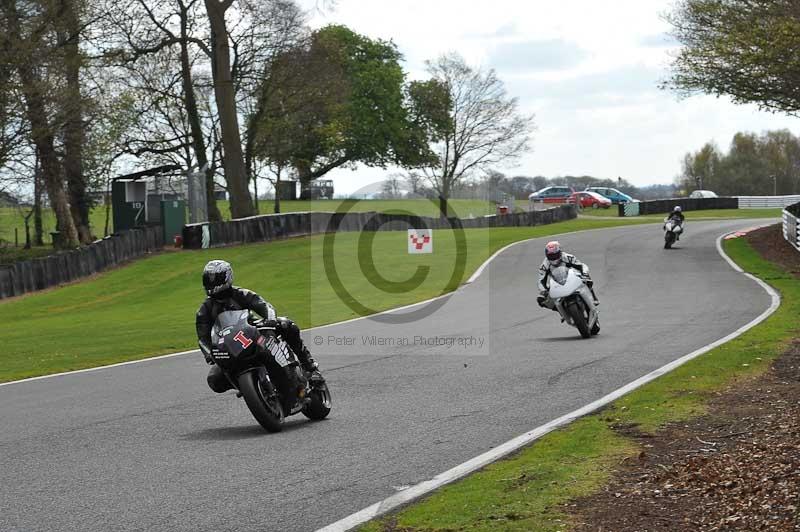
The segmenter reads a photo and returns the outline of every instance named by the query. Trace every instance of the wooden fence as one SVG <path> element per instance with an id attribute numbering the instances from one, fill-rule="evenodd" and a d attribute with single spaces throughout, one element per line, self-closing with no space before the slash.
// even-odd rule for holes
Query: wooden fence
<path id="1" fill-rule="evenodd" d="M 142 229 L 135 229 L 118 233 L 73 250 L 60 252 L 46 257 L 17 262 L 11 265 L 0 266 L 0 299 L 11 297 L 55 286 L 97 273 L 124 262 L 161 249 L 164 245 L 161 227 L 155 226 Z"/>
<path id="2" fill-rule="evenodd" d="M 337 231 L 385 231 L 428 228 L 432 229 L 473 228 L 544 225 L 575 218 L 578 214 L 574 205 L 563 205 L 551 209 L 501 215 L 492 215 L 466 219 L 425 217 L 409 215 L 371 212 L 351 212 L 345 213 L 323 212 L 309 212 L 265 215 L 239 219 L 227 222 L 191 224 L 184 227 L 183 234 L 184 248 L 195 249 L 253 242 L 260 242 Z"/>

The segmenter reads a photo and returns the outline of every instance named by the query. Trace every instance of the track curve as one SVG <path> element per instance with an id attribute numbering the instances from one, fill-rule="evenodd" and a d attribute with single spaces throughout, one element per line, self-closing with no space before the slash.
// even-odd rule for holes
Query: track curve
<path id="1" fill-rule="evenodd" d="M 536 305 L 535 278 L 544 238 L 511 247 L 495 258 L 478 279 L 456 291 L 426 322 L 397 325 L 360 320 L 310 331 L 305 339 L 324 338 L 315 353 L 325 369 L 334 397 L 331 419 L 317 424 L 291 418 L 283 434 L 265 435 L 240 400 L 210 393 L 204 384 L 205 365 L 199 355 L 181 356 L 0 387 L 0 530 L 308 530 L 320 527 L 382 499 L 405 486 L 416 484 L 552 419 L 576 409 L 645 374 L 743 326 L 770 305 L 770 298 L 758 285 L 732 269 L 714 249 L 718 234 L 748 225 L 745 220 L 690 223 L 688 233 L 673 251 L 662 250 L 660 226 L 633 226 L 560 236 L 563 245 L 590 265 L 601 302 L 602 333 L 596 339 L 580 340 L 576 332 Z M 454 345 L 363 345 L 360 338 L 483 338 L 484 342 L 459 349 Z M 327 338 L 355 338 L 360 346 L 338 346 Z"/>

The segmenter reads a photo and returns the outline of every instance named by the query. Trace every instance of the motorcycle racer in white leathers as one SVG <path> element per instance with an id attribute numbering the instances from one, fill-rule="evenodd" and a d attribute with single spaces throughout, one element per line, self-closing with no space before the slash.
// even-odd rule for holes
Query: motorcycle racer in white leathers
<path id="1" fill-rule="evenodd" d="M 577 270 L 590 290 L 594 299 L 595 305 L 600 304 L 593 289 L 593 282 L 589 274 L 589 266 L 583 263 L 574 255 L 562 251 L 559 241 L 551 241 L 546 244 L 545 251 L 545 258 L 539 268 L 538 286 L 539 294 L 537 301 L 541 307 L 557 311 L 555 303 L 549 296 L 549 285 L 551 269 L 559 266 L 563 264 L 569 268 L 573 268 Z"/>

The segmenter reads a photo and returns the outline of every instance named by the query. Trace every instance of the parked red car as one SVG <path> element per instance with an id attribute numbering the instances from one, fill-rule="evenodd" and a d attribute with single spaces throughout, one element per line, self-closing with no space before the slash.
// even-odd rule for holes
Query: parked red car
<path id="1" fill-rule="evenodd" d="M 579 202 L 579 206 L 582 208 L 608 208 L 612 206 L 612 201 L 605 197 L 597 193 L 590 191 L 580 191 L 572 194 L 567 201 L 567 203 L 574 203 Z"/>

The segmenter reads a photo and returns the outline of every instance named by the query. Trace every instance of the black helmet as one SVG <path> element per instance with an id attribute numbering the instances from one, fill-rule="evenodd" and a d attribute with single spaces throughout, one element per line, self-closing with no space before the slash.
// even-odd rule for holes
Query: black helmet
<path id="1" fill-rule="evenodd" d="M 203 285 L 208 296 L 211 297 L 224 297 L 225 293 L 232 287 L 233 274 L 231 265 L 227 262 L 222 260 L 212 260 L 206 264 L 202 277 Z"/>

